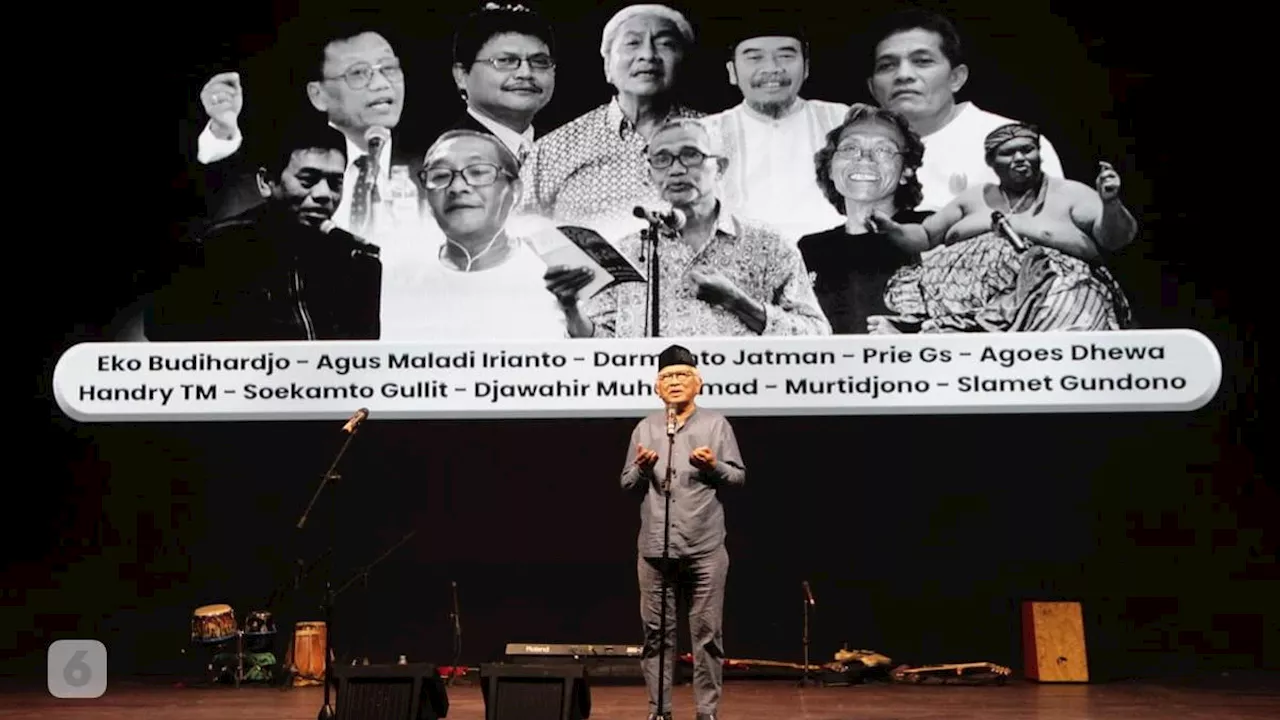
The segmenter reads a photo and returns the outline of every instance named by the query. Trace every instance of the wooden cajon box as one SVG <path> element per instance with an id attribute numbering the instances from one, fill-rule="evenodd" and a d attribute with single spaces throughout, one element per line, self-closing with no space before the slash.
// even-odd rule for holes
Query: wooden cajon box
<path id="1" fill-rule="evenodd" d="M 1088 667 L 1082 610 L 1079 602 L 1057 602 L 1025 601 L 1022 606 L 1022 624 L 1024 667 L 1024 675 L 1027 679 L 1043 682 L 1088 682 Z"/>

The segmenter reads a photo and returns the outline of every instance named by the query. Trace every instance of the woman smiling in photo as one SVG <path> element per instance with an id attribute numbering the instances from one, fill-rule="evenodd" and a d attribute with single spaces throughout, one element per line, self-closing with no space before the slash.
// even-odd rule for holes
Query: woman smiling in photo
<path id="1" fill-rule="evenodd" d="M 829 201 L 847 218 L 845 224 L 800 238 L 798 245 L 814 283 L 815 292 L 835 334 L 867 334 L 869 317 L 889 314 L 883 299 L 888 280 L 902 267 L 917 263 L 918 255 L 899 249 L 886 235 L 872 231 L 866 222 L 875 210 L 895 218 L 899 223 L 918 223 L 928 214 L 911 210 L 921 201 L 921 185 L 915 174 L 923 163 L 924 145 L 900 114 L 865 104 L 854 104 L 843 122 L 828 134 L 826 145 L 815 156 L 817 181 Z"/>

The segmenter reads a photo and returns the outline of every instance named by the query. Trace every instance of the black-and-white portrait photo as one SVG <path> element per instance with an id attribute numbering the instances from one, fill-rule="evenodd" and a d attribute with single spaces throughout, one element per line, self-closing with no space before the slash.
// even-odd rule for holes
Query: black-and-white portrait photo
<path id="1" fill-rule="evenodd" d="M 59 30 L 84 28 L 92 70 L 11 90 L 18 150 L 75 149 L 58 165 L 38 157 L 13 173 L 57 169 L 36 193 L 14 193 L 15 216 L 48 195 L 61 205 L 8 244 L 43 255 L 14 267 L 44 275 L 9 317 L 39 313 L 35 386 L 39 462 L 32 499 L 14 492 L 0 570 L 0 715 L 47 720 L 356 720 L 872 720 L 1280 719 L 1280 485 L 1263 474 L 1259 416 L 1267 183 L 1254 181 L 1266 133 L 1241 131 L 1270 93 L 1269 63 L 1215 62 L 1240 53 L 1240 14 L 1211 6 L 988 0 L 430 0 L 256 0 L 202 4 L 155 33 L 130 6 L 60 7 Z M 48 112 L 48 86 L 68 109 Z M 74 196 L 70 179 L 99 181 Z"/>
<path id="2" fill-rule="evenodd" d="M 1143 210 L 1153 194 L 1150 180 L 1134 173 L 1102 68 L 1070 32 L 1044 32 L 1036 59 L 1008 29 L 1016 22 L 1069 30 L 1070 22 L 1027 8 L 1017 18 L 887 3 L 848 8 L 743 5 L 730 16 L 689 5 L 458 2 L 413 16 L 398 8 L 352 10 L 332 3 L 308 5 L 267 32 L 220 22 L 227 36 L 188 74 L 175 228 L 165 278 L 120 315 L 114 338 L 134 341 L 352 339 L 420 341 L 1119 330 L 1160 325 L 1143 311 L 1157 290 L 1133 285 L 1149 274 L 1142 261 L 1156 240 Z M 1058 91 L 1066 75 L 1079 89 Z"/>

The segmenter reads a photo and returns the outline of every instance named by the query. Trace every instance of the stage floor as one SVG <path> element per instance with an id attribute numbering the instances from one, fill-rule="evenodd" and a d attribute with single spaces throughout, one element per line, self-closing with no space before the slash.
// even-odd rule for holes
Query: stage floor
<path id="1" fill-rule="evenodd" d="M 1216 680 L 1208 684 L 1133 682 L 1081 685 L 1040 685 L 1016 680 L 999 687 L 879 685 L 800 689 L 792 682 L 743 680 L 727 682 L 721 711 L 723 720 L 957 720 L 968 718 L 991 720 L 1162 720 L 1272 720 L 1280 715 L 1280 688 L 1270 678 L 1244 683 Z M 75 702 L 56 700 L 39 687 L 0 686 L 0 718 L 53 720 L 314 720 L 322 700 L 321 688 L 277 689 L 259 687 L 189 688 L 154 682 L 117 680 L 100 699 Z M 647 710 L 642 686 L 592 686 L 592 720 L 642 720 Z M 483 700 L 478 686 L 469 682 L 451 687 L 449 720 L 484 720 Z M 674 694 L 675 720 L 692 720 L 691 688 L 682 685 Z"/>

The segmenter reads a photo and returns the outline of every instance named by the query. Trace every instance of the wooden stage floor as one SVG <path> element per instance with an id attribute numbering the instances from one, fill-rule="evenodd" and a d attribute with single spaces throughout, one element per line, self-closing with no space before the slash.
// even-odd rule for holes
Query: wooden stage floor
<path id="1" fill-rule="evenodd" d="M 1041 685 L 1014 680 L 1000 687 L 877 685 L 801 689 L 787 681 L 732 680 L 726 683 L 722 712 L 723 720 L 959 720 L 967 718 L 998 720 L 1272 720 L 1280 715 L 1280 687 L 1271 677 L 1244 683 L 1215 680 L 1207 684 L 1132 681 L 1085 685 Z M 41 686 L 0 684 L 0 718 L 47 720 L 315 720 L 322 698 L 321 688 L 278 689 L 258 687 L 187 688 L 155 682 L 117 680 L 100 699 L 73 702 L 53 699 Z M 643 686 L 592 686 L 592 720 L 643 720 L 646 710 Z M 450 720 L 484 720 L 484 706 L 479 687 L 470 682 L 449 688 Z M 683 685 L 674 692 L 675 720 L 692 720 L 691 690 Z"/>

